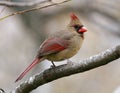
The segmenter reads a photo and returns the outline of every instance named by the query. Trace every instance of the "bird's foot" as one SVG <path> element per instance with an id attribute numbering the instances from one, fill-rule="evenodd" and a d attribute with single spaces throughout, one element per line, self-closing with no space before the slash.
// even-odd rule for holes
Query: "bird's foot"
<path id="1" fill-rule="evenodd" d="M 55 68 L 56 66 L 53 61 L 51 61 L 52 65 L 51 64 L 51 68 Z"/>

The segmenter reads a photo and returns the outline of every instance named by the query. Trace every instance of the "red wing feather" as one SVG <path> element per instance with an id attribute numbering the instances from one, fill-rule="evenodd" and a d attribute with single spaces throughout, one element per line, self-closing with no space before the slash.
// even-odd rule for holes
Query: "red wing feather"
<path id="1" fill-rule="evenodd" d="M 59 38 L 51 38 L 47 40 L 42 44 L 42 46 L 40 48 L 39 52 L 39 56 L 48 55 L 49 54 L 58 52 L 63 50 L 67 48 L 68 44 L 68 40 L 64 40 Z"/>
<path id="2" fill-rule="evenodd" d="M 51 38 L 47 40 L 41 45 L 38 55 L 39 57 L 35 59 L 25 70 L 24 72 L 20 74 L 20 76 L 16 79 L 15 83 L 16 82 L 24 77 L 25 74 L 32 68 L 41 61 L 44 59 L 41 57 L 40 59 L 40 55 L 41 56 L 49 54 L 58 52 L 63 50 L 67 48 L 68 44 L 68 41 L 66 40 L 61 39 L 57 38 Z"/>

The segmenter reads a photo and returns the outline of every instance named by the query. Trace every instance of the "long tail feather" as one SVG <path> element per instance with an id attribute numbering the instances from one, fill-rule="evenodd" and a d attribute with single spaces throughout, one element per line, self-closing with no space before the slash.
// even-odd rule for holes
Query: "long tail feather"
<path id="1" fill-rule="evenodd" d="M 25 76 L 28 71 L 41 61 L 42 61 L 42 58 L 36 58 L 25 70 L 25 71 L 20 74 L 20 76 L 14 81 L 16 82 L 20 80 Z"/>

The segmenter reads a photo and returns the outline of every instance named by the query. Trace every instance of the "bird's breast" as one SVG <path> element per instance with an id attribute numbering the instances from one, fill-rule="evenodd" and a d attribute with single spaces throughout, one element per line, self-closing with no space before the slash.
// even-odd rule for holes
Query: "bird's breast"
<path id="1" fill-rule="evenodd" d="M 82 44 L 83 40 L 80 36 L 74 36 L 69 40 L 69 44 L 67 48 L 57 53 L 51 54 L 47 56 L 47 59 L 51 61 L 60 61 L 71 58 L 73 56 L 78 52 Z"/>

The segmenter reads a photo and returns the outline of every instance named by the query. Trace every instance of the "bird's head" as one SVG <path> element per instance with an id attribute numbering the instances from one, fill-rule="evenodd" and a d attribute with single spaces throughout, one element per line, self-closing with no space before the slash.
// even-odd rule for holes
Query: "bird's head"
<path id="1" fill-rule="evenodd" d="M 78 17 L 73 13 L 71 13 L 70 16 L 71 20 L 68 26 L 68 27 L 71 31 L 75 31 L 80 34 L 82 34 L 88 30 L 84 27 L 84 26 L 80 21 Z"/>

